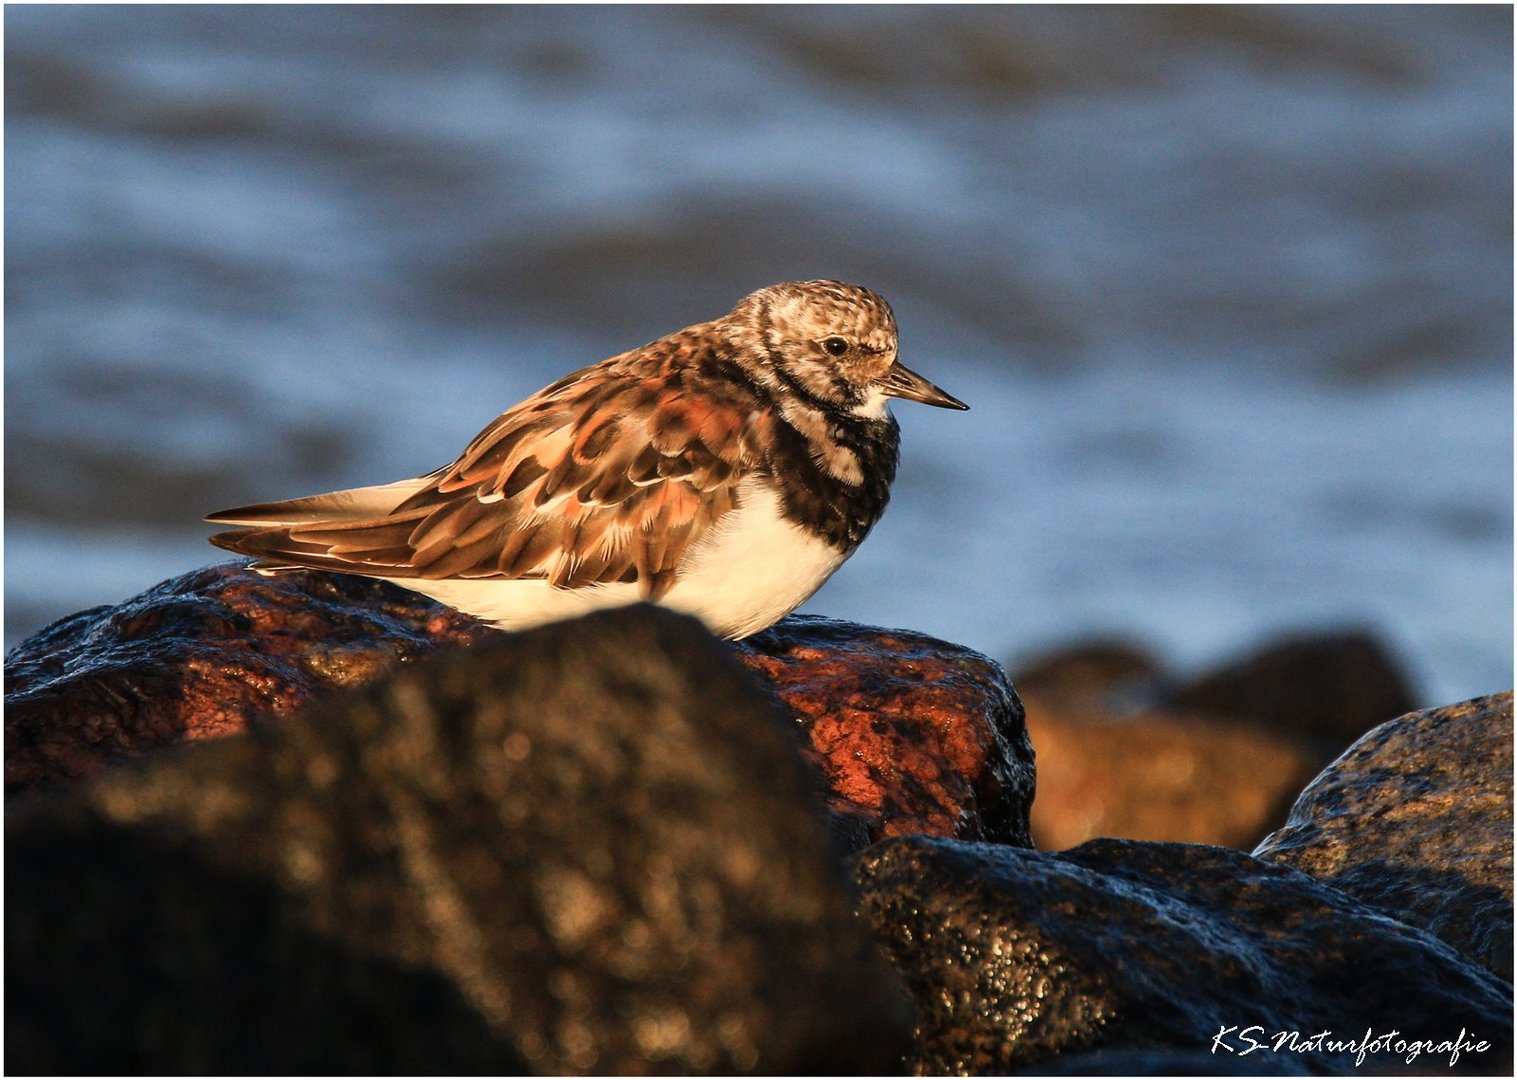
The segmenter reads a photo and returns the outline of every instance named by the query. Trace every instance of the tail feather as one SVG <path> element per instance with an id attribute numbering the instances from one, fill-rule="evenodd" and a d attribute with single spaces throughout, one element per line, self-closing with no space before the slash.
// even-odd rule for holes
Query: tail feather
<path id="1" fill-rule="evenodd" d="M 213 535 L 209 539 L 212 544 L 235 553 L 279 564 L 312 566 L 331 558 L 326 548 L 292 541 L 287 528 L 274 528 L 234 530 Z"/>
<path id="2" fill-rule="evenodd" d="M 402 539 L 410 526 L 376 523 L 368 528 L 360 526 L 345 531 L 337 542 L 312 538 L 321 536 L 306 526 L 278 526 L 232 530 L 209 537 L 213 545 L 256 559 L 253 569 L 269 571 L 305 568 L 382 576 L 408 571 L 414 554 L 413 548 Z"/>
<path id="3" fill-rule="evenodd" d="M 388 484 L 337 491 L 284 501 L 256 504 L 224 510 L 207 516 L 205 521 L 215 524 L 250 526 L 294 526 L 336 521 L 355 521 L 385 516 L 432 481 L 434 474 Z"/>

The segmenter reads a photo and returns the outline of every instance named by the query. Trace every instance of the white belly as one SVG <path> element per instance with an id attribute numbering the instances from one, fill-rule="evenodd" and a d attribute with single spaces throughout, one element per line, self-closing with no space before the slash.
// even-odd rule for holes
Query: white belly
<path id="1" fill-rule="evenodd" d="M 749 480 L 739 488 L 739 508 L 723 517 L 689 552 L 675 582 L 660 604 L 699 617 L 715 634 L 739 639 L 762 630 L 790 613 L 821 587 L 847 556 L 782 517 L 778 493 L 760 482 Z M 638 602 L 642 597 L 638 585 L 621 583 L 557 590 L 541 580 L 438 580 L 398 578 L 394 582 L 505 629 L 521 629 L 598 610 Z"/>

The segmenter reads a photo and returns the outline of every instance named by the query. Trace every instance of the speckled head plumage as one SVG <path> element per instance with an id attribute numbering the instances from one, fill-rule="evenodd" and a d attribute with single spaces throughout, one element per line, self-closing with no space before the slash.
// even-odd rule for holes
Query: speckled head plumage
<path id="1" fill-rule="evenodd" d="M 896 465 L 899 430 L 885 407 L 892 396 L 961 410 L 963 405 L 899 363 L 895 316 L 886 300 L 859 286 L 819 280 L 781 283 L 751 293 L 723 318 L 695 325 L 567 376 L 497 417 L 449 466 L 413 480 L 219 512 L 208 520 L 240 527 L 212 538 L 216 545 L 254 557 L 264 573 L 307 568 L 378 576 L 424 593 L 507 629 L 645 598 L 698 615 L 718 633 L 737 638 L 764 628 L 806 600 L 859 544 L 884 510 Z"/>
<path id="2" fill-rule="evenodd" d="M 899 365 L 897 324 L 889 302 L 871 290 L 839 281 L 823 279 L 780 283 L 758 290 L 743 299 L 723 321 L 755 368 L 754 376 L 777 383 L 820 406 L 863 415 L 881 416 L 886 396 L 900 396 L 948 407 L 965 406 Z"/>

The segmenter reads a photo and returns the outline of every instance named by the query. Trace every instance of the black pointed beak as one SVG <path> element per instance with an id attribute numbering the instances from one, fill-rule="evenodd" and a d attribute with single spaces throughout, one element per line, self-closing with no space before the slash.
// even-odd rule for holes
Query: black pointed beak
<path id="1" fill-rule="evenodd" d="M 967 411 L 969 406 L 948 394 L 927 380 L 896 361 L 889 370 L 883 382 L 883 391 L 886 395 L 915 401 L 933 406 Z"/>

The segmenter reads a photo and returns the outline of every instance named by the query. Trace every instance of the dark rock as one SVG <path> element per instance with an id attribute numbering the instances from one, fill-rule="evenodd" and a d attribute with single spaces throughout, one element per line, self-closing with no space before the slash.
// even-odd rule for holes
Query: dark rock
<path id="1" fill-rule="evenodd" d="M 8 815 L 6 850 L 5 1059 L 9 1073 L 66 1075 L 347 1074 L 357 1075 L 520 1074 L 529 1071 L 524 1057 L 496 1032 L 447 973 L 323 932 L 307 919 L 299 900 L 231 859 L 219 860 L 163 830 L 119 824 L 95 808 L 78 804 L 45 817 Z"/>
<path id="2" fill-rule="evenodd" d="M 1267 838 L 1254 852 L 1259 858 L 1297 868 L 1405 922 L 1423 928 L 1509 981 L 1513 971 L 1513 700 L 1511 692 L 1399 717 L 1374 729 L 1351 747 L 1303 792 L 1284 827 Z"/>
<path id="3" fill-rule="evenodd" d="M 1031 845 L 1027 816 L 1033 800 L 1035 768 L 1021 703 L 998 664 L 968 649 L 908 631 L 878 629 L 811 616 L 794 616 L 736 645 L 740 659 L 768 682 L 807 732 L 830 784 L 832 807 L 861 819 L 872 839 L 913 833 Z"/>
<path id="4" fill-rule="evenodd" d="M 115 608 L 96 608 L 59 622 L 11 651 L 6 664 L 6 793 L 44 789 L 96 774 L 110 763 L 179 743 L 237 734 L 292 716 L 338 688 L 356 686 L 441 647 L 485 642 L 507 636 L 424 597 L 377 580 L 314 572 L 266 578 L 229 563 L 175 578 Z M 996 663 L 966 649 L 909 632 L 881 630 L 816 618 L 796 617 L 731 649 L 764 679 L 812 739 L 815 760 L 834 786 L 830 796 L 838 842 L 852 851 L 884 835 L 917 832 L 1027 844 L 1033 781 L 1032 755 L 1017 698 Z"/>
<path id="5" fill-rule="evenodd" d="M 591 616 L 448 654 L 316 708 L 306 722 L 276 725 L 120 768 L 62 794 L 32 800 L 6 815 L 7 1067 L 12 1072 L 546 1072 L 882 1072 L 898 1070 L 910 1037 L 910 1010 L 856 916 L 823 830 L 793 727 L 698 623 L 654 608 L 635 608 Z"/>
<path id="6" fill-rule="evenodd" d="M 1379 638 L 1366 630 L 1303 633 L 1282 638 L 1242 658 L 1221 665 L 1176 690 L 1167 704 L 1178 710 L 1209 712 L 1249 720 L 1322 743 L 1332 755 L 1374 726 L 1416 708 L 1415 695 L 1402 668 Z"/>
<path id="7" fill-rule="evenodd" d="M 1453 1040 L 1461 1032 L 1490 1044 L 1484 1052 L 1465 1051 L 1452 1071 L 1502 1074 L 1511 1069 L 1512 988 L 1426 933 L 1390 919 L 1308 876 L 1222 847 L 1103 840 L 1059 854 L 909 836 L 879 843 L 857 858 L 864 908 L 918 1004 L 918 1042 L 914 1067 L 919 1074 L 980 1073 L 1049 1067 L 1055 1055 L 1086 1051 L 1208 1053 L 1225 1027 L 1237 1056 L 1241 1032 L 1261 1024 L 1260 1039 L 1295 1030 L 1304 1041 L 1325 1030 L 1342 1041 L 1397 1030 L 1404 1039 Z M 1251 1071 L 1376 1072 L 1403 1067 L 1392 1051 L 1372 1054 L 1360 1068 L 1353 1053 L 1299 1050 L 1250 1054 Z M 1449 1063 L 1430 1054 L 1415 1064 L 1442 1073 Z"/>
<path id="8" fill-rule="evenodd" d="M 1025 692 L 1028 732 L 1039 753 L 1038 792 L 1031 816 L 1034 842 L 1042 850 L 1059 850 L 1102 836 L 1215 844 L 1247 849 L 1283 821 L 1295 797 L 1323 764 L 1308 747 L 1256 725 L 1205 716 L 1146 711 L 1120 715 L 1097 703 L 1034 690 Z"/>

